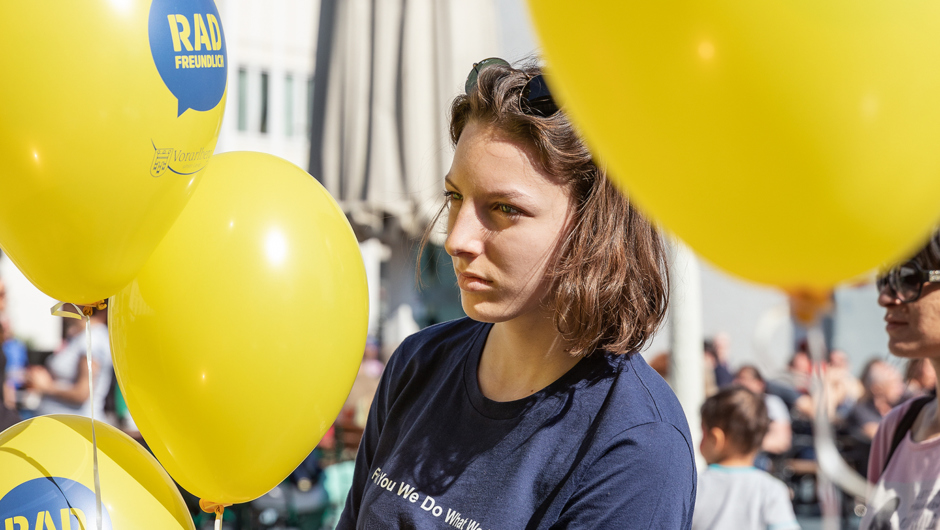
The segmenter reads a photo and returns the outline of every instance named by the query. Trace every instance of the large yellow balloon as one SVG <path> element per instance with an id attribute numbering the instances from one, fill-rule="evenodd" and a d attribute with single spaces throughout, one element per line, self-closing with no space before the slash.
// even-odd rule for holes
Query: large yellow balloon
<path id="1" fill-rule="evenodd" d="M 60 530 L 98 528 L 95 524 L 96 510 L 93 464 L 91 419 L 69 415 L 52 415 L 32 418 L 0 432 L 0 528 L 22 530 L 43 528 Z M 194 530 L 192 519 L 176 486 L 157 461 L 137 442 L 113 427 L 96 421 L 96 427 L 103 530 L 132 528 L 163 530 L 175 529 Z"/>
<path id="2" fill-rule="evenodd" d="M 788 288 L 823 289 L 905 255 L 922 242 L 940 215 L 940 3 L 921 1 L 910 2 L 830 0 L 613 1 L 530 0 L 529 4 L 548 61 L 551 86 L 631 198 L 710 261 L 745 278 Z"/>
<path id="3" fill-rule="evenodd" d="M 78 2 L 38 1 L 1 3 L 0 12 L 0 66 L 3 76 L 0 90 L 0 246 L 35 285 L 53 298 L 76 303 L 88 303 L 111 296 L 132 279 L 188 201 L 216 144 L 225 101 L 226 51 L 218 12 L 212 0 L 93 0 Z"/>
<path id="4" fill-rule="evenodd" d="M 235 503 L 257 498 L 281 482 L 309 454 L 336 417 L 350 389 L 362 357 L 367 332 L 368 302 L 365 271 L 357 241 L 342 211 L 316 179 L 287 161 L 262 153 L 234 152 L 215 156 L 193 198 L 135 280 L 111 299 L 110 314 L 114 367 L 129 408 L 144 438 L 171 475 L 188 491 L 210 502 Z"/>

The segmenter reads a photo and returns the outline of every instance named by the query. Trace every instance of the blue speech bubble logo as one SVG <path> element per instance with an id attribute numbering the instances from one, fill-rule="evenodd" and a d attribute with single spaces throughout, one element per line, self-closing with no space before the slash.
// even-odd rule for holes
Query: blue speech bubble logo
<path id="1" fill-rule="evenodd" d="M 209 111 L 218 105 L 225 91 L 227 72 L 227 58 L 225 40 L 217 8 L 213 0 L 153 0 L 149 15 L 149 39 L 153 60 L 165 84 L 178 100 L 178 116 L 188 110 Z"/>
<path id="2" fill-rule="evenodd" d="M 46 477 L 29 480 L 15 487 L 0 499 L 0 528 L 23 530 L 37 528 L 70 528 L 74 529 L 94 528 L 96 506 L 94 493 L 82 484 L 66 478 L 56 477 Z M 111 520 L 104 503 L 102 503 L 102 530 L 112 530 Z"/>

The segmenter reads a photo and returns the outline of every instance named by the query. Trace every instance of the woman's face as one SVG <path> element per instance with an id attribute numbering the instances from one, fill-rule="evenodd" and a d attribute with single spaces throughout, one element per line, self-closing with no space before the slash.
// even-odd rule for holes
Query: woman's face
<path id="1" fill-rule="evenodd" d="M 446 249 L 452 259 L 460 290 L 463 309 L 473 319 L 486 322 L 504 322 L 520 316 L 549 311 L 542 303 L 550 292 L 547 271 L 573 214 L 568 188 L 533 164 L 528 147 L 507 139 L 494 128 L 471 120 L 464 129 L 457 144 L 452 166 L 445 180 L 445 194 L 449 202 Z"/>
<path id="2" fill-rule="evenodd" d="M 889 336 L 889 349 L 895 356 L 910 358 L 940 358 L 940 284 L 928 283 L 923 286 L 922 296 L 913 302 L 901 303 L 890 288 L 883 288 L 879 293 L 878 302 L 885 310 L 886 330 Z"/>

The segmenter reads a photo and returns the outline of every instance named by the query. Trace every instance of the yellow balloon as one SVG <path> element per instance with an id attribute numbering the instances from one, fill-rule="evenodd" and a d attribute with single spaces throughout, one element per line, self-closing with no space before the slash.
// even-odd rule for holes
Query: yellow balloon
<path id="1" fill-rule="evenodd" d="M 239 503 L 259 497 L 281 482 L 311 452 L 338 414 L 355 378 L 367 337 L 368 301 L 365 271 L 356 238 L 342 211 L 322 186 L 305 171 L 282 159 L 261 153 L 237 152 L 215 155 L 192 199 L 135 280 L 111 299 L 110 324 L 115 371 L 131 413 L 154 454 L 183 488 L 203 499 L 218 503 Z"/>
<path id="2" fill-rule="evenodd" d="M 824 289 L 909 253 L 923 241 L 940 215 L 940 67 L 940 4 L 927 2 L 771 0 L 763 1 L 667 2 L 530 0 L 531 12 L 547 58 L 551 87 L 612 173 L 633 200 L 710 261 L 745 278 L 790 289 Z"/>
<path id="3" fill-rule="evenodd" d="M 96 507 L 93 465 L 91 419 L 70 415 L 50 415 L 32 418 L 0 432 L 0 528 L 26 530 L 43 528 L 63 530 L 95 528 Z M 97 443 L 103 530 L 128 528 L 165 530 L 174 529 L 194 530 L 192 519 L 176 486 L 157 461 L 138 443 L 120 431 L 104 423 L 95 421 Z"/>
<path id="4" fill-rule="evenodd" d="M 145 0 L 62 2 L 40 0 L 33 2 L 4 2 L 0 10 L 0 67 L 5 79 L 0 85 L 0 237 L 0 246 L 35 285 L 55 299 L 87 304 L 111 296 L 132 279 L 184 207 L 215 147 L 225 102 L 226 50 L 217 8 L 212 0 Z"/>

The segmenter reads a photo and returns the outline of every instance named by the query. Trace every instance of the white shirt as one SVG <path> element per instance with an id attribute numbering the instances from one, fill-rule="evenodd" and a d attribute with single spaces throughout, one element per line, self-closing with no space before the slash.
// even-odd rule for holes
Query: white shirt
<path id="1" fill-rule="evenodd" d="M 112 363 L 108 331 L 104 324 L 92 322 L 91 327 L 91 341 L 92 359 L 97 365 L 97 373 L 94 379 L 94 392 L 95 418 L 104 422 L 104 402 L 110 387 L 112 375 Z M 86 363 L 86 335 L 84 330 L 69 341 L 65 347 L 47 359 L 46 365 L 58 388 L 67 389 L 74 385 L 78 377 L 80 363 Z M 37 414 L 74 414 L 91 416 L 91 398 L 80 405 L 58 399 L 44 394 L 37 410 Z"/>
<path id="2" fill-rule="evenodd" d="M 788 488 L 784 483 L 765 472 L 753 467 L 729 467 L 713 464 L 699 475 L 697 495 L 693 515 L 692 530 L 723 530 L 727 529 L 742 530 L 788 530 L 800 528 L 793 511 Z"/>

